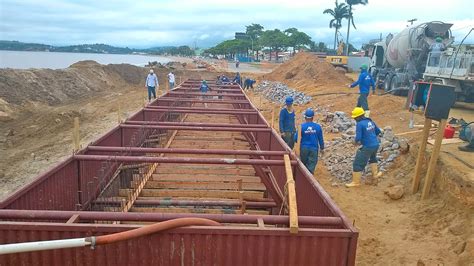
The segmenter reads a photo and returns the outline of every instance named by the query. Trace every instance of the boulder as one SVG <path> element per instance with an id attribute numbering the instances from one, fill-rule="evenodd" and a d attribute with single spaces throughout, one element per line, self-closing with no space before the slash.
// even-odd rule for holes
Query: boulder
<path id="1" fill-rule="evenodd" d="M 403 197 L 404 193 L 404 187 L 401 185 L 396 185 L 388 187 L 385 193 L 388 197 L 394 200 L 397 200 Z"/>

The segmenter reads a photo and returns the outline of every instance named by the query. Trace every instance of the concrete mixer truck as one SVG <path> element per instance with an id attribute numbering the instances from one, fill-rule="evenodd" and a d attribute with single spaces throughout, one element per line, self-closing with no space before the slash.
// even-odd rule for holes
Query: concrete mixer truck
<path id="1" fill-rule="evenodd" d="M 410 88 L 413 81 L 422 79 L 425 71 L 430 52 L 430 47 L 435 41 L 436 37 L 441 37 L 445 48 L 453 42 L 453 38 L 450 29 L 452 24 L 435 21 L 407 27 L 399 33 L 395 35 L 390 34 L 383 40 L 374 44 L 369 50 L 369 56 L 371 53 L 371 58 L 369 70 L 376 81 L 378 87 L 395 94 L 402 94 Z"/>

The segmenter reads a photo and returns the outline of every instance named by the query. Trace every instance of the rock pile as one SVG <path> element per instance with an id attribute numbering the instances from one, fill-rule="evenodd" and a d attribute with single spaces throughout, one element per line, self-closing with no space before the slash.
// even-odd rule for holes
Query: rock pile
<path id="1" fill-rule="evenodd" d="M 290 88 L 286 85 L 280 82 L 276 82 L 264 80 L 256 86 L 255 91 L 263 95 L 266 99 L 274 102 L 283 103 L 285 102 L 285 97 L 292 96 L 295 104 L 305 104 L 311 101 L 312 98 L 309 96 L 307 96 L 303 93 Z"/>
<path id="2" fill-rule="evenodd" d="M 323 160 L 329 172 L 339 181 L 346 182 L 352 179 L 352 163 L 354 159 L 355 153 L 358 146 L 353 144 L 355 136 L 355 121 L 348 116 L 343 112 L 338 111 L 334 113 L 327 113 L 323 120 L 330 132 L 341 133 L 341 137 L 326 142 L 326 155 Z M 388 126 L 384 128 L 384 133 L 380 140 L 381 144 L 377 156 L 379 163 L 379 171 L 385 172 L 393 163 L 393 162 L 400 154 L 408 151 L 408 142 L 404 139 L 400 139 L 394 135 L 391 127 Z M 364 174 L 371 174 L 368 166 Z"/>

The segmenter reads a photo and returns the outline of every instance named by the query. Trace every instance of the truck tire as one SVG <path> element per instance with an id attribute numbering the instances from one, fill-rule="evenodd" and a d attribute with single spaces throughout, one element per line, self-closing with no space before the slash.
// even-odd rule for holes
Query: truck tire
<path id="1" fill-rule="evenodd" d="M 399 89 L 399 78 L 395 75 L 391 77 L 390 88 L 391 94 L 396 95 L 400 95 L 400 91 L 396 89 Z"/>
<path id="2" fill-rule="evenodd" d="M 391 87 L 391 83 L 392 77 L 391 75 L 386 75 L 384 82 L 384 91 L 386 92 L 390 91 Z"/>

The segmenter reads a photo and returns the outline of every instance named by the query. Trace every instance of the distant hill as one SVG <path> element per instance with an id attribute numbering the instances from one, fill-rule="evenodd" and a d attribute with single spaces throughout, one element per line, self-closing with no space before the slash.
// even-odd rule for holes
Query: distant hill
<path id="1" fill-rule="evenodd" d="M 102 44 L 88 44 L 64 46 L 56 46 L 33 43 L 25 43 L 17 41 L 10 41 L 0 40 L 0 50 L 21 51 L 37 51 L 60 52 L 89 53 L 112 54 L 124 54 L 139 53 L 168 55 L 178 55 L 189 56 L 194 55 L 194 51 L 187 46 L 182 46 L 176 47 L 172 46 L 160 47 L 156 47 L 145 49 L 134 49 L 126 47 L 125 48 Z"/>

